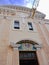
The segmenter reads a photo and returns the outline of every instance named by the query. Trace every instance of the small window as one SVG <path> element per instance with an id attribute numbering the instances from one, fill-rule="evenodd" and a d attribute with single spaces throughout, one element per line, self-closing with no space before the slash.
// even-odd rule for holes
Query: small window
<path id="1" fill-rule="evenodd" d="M 20 29 L 20 26 L 19 21 L 14 21 L 14 29 Z"/>
<path id="2" fill-rule="evenodd" d="M 33 30 L 33 27 L 31 22 L 28 22 L 29 30 Z"/>

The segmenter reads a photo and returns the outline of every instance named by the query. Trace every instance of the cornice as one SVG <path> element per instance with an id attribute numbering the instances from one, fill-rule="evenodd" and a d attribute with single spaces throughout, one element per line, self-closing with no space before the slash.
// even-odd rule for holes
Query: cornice
<path id="1" fill-rule="evenodd" d="M 28 13 L 29 16 L 33 11 L 29 8 L 20 6 L 7 5 L 4 6 L 0 6 L 0 14 L 6 15 L 9 16 L 9 15 L 12 16 L 10 15 L 15 16 L 17 11 L 18 12 Z M 45 14 L 42 13 L 38 11 L 36 11 L 35 14 L 34 18 L 37 19 L 44 19 L 45 18 Z"/>
<path id="2" fill-rule="evenodd" d="M 5 16 L 9 15 L 7 16 L 11 15 L 15 15 L 16 13 L 14 12 L 17 12 L 13 9 L 6 8 L 2 7 L 0 7 L 0 15 L 5 15 Z"/>

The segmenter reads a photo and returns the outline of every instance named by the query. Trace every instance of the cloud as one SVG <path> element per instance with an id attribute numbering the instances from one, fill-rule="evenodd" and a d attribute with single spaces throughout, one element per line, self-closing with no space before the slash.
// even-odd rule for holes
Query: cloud
<path id="1" fill-rule="evenodd" d="M 0 0 L 0 6 L 1 4 L 6 5 L 10 5 L 8 4 L 13 5 L 18 5 L 27 7 L 32 8 L 33 2 L 37 0 Z"/>
<path id="2" fill-rule="evenodd" d="M 49 0 L 40 0 L 39 5 L 37 9 L 37 10 L 42 12 L 46 14 L 46 18 L 49 19 Z"/>
<path id="3" fill-rule="evenodd" d="M 33 2 L 35 0 L 24 0 L 24 3 L 26 7 L 32 8 Z"/>
<path id="4" fill-rule="evenodd" d="M 27 7 L 32 8 L 32 5 L 34 0 L 9 0 L 10 3 L 14 5 L 19 5 Z"/>

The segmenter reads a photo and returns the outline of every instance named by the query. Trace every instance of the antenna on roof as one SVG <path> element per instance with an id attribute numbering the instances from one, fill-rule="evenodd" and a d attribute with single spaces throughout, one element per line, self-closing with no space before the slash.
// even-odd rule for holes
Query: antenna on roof
<path id="1" fill-rule="evenodd" d="M 33 1 L 32 6 L 32 8 L 29 16 L 21 17 L 23 18 L 27 18 L 25 17 L 29 18 L 32 17 L 30 18 L 34 18 L 35 13 L 37 8 L 39 4 L 39 1 L 41 0 L 31 0 Z M 9 0 L 12 5 L 14 1 L 13 0 Z"/>
<path id="2" fill-rule="evenodd" d="M 39 4 L 39 1 L 41 0 L 34 0 L 32 6 L 31 12 L 29 18 L 31 16 L 33 19 L 37 8 Z"/>

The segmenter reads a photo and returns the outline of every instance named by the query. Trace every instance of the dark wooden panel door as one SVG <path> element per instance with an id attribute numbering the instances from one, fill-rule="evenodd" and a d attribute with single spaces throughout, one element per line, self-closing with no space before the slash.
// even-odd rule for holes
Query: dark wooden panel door
<path id="1" fill-rule="evenodd" d="M 37 56 L 35 51 L 20 51 L 19 53 L 19 57 L 20 65 L 39 65 L 38 62 Z"/>

